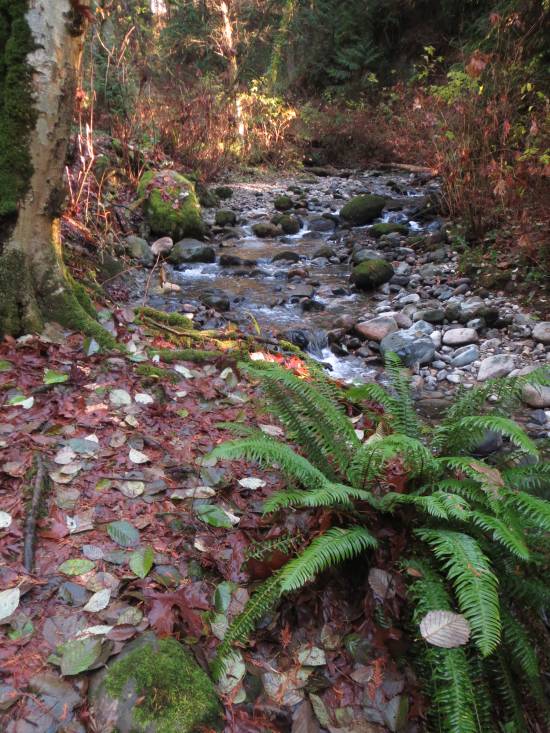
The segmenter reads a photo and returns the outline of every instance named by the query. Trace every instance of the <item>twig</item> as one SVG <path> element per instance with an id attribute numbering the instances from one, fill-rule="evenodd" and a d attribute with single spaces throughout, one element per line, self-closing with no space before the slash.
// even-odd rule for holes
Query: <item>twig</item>
<path id="1" fill-rule="evenodd" d="M 36 538 L 36 527 L 37 519 L 43 495 L 48 487 L 49 483 L 47 471 L 41 456 L 37 454 L 35 457 L 36 471 L 34 481 L 33 492 L 30 509 L 26 518 L 24 530 L 24 556 L 23 563 L 26 571 L 32 573 L 34 565 L 35 548 Z"/>

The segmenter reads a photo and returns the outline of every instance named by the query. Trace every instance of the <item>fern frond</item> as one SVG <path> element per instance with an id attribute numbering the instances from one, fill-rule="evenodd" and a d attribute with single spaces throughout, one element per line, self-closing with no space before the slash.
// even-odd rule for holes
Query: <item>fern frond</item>
<path id="1" fill-rule="evenodd" d="M 498 645 L 500 638 L 499 600 L 497 590 L 497 579 L 491 569 L 489 561 L 473 538 L 467 534 L 446 530 L 437 530 L 420 529 L 415 531 L 419 537 L 430 545 L 436 557 L 442 562 L 442 566 L 454 587 L 460 609 L 468 620 L 472 629 L 472 635 L 482 654 L 486 656 L 492 653 Z"/>
<path id="2" fill-rule="evenodd" d="M 491 535 L 493 539 L 505 547 L 511 553 L 520 559 L 526 562 L 530 560 L 531 556 L 523 535 L 516 530 L 499 519 L 476 511 L 470 513 L 469 517 L 475 525 L 479 527 Z"/>
<path id="3" fill-rule="evenodd" d="M 505 468 L 500 470 L 506 485 L 515 490 L 520 490 L 538 493 L 546 489 L 550 489 L 550 462 L 540 462 L 534 465 L 523 466 L 519 467 Z"/>
<path id="4" fill-rule="evenodd" d="M 389 375 L 392 388 L 395 390 L 397 398 L 395 399 L 393 426 L 396 432 L 402 433 L 412 438 L 418 438 L 421 433 L 421 426 L 417 416 L 412 398 L 410 379 L 408 371 L 403 366 L 400 357 L 392 352 L 385 354 L 385 368 Z"/>
<path id="5" fill-rule="evenodd" d="M 431 454 L 421 442 L 404 434 L 394 433 L 377 440 L 363 444 L 356 452 L 350 464 L 348 474 L 351 481 L 355 486 L 364 487 L 381 476 L 388 461 L 397 456 L 401 457 L 411 478 L 423 475 L 427 477 L 433 476 L 438 471 L 438 465 Z"/>
<path id="6" fill-rule="evenodd" d="M 519 693 L 519 687 L 511 672 L 508 661 L 501 650 L 495 655 L 485 662 L 486 668 L 491 670 L 493 681 L 493 686 L 498 694 L 500 713 L 500 717 L 502 729 L 509 733 L 524 733 L 527 729 L 525 720 L 522 709 L 522 705 Z"/>
<path id="7" fill-rule="evenodd" d="M 219 680 L 225 670 L 233 645 L 237 643 L 245 644 L 259 621 L 279 600 L 281 593 L 280 573 L 276 573 L 259 586 L 248 601 L 243 612 L 233 620 L 226 632 L 222 643 L 218 646 L 216 656 L 212 665 L 212 672 L 215 679 Z"/>
<path id="8" fill-rule="evenodd" d="M 319 537 L 312 541 L 303 553 L 285 565 L 280 571 L 280 587 L 283 592 L 296 590 L 312 579 L 319 573 L 331 566 L 338 564 L 363 552 L 377 547 L 377 540 L 365 529 L 361 527 L 355 527 L 351 529 L 332 528 Z"/>
<path id="9" fill-rule="evenodd" d="M 327 481 L 324 485 L 311 491 L 283 490 L 272 494 L 263 505 L 263 513 L 271 513 L 285 507 L 299 508 L 300 507 L 309 508 L 327 506 L 336 506 L 340 505 L 353 507 L 352 499 L 366 501 L 378 507 L 375 497 L 369 492 L 340 484 L 332 483 Z"/>
<path id="10" fill-rule="evenodd" d="M 527 518 L 532 525 L 550 533 L 550 502 L 522 491 L 511 493 L 511 495 L 507 501 L 514 508 Z"/>
<path id="11" fill-rule="evenodd" d="M 272 410 L 288 429 L 291 435 L 310 455 L 313 462 L 330 475 L 331 467 L 330 461 L 334 460 L 341 473 L 345 474 L 353 452 L 359 445 L 353 426 L 339 406 L 304 379 L 299 378 L 285 368 L 269 362 L 255 362 L 246 365 L 245 370 L 249 376 L 260 381 Z M 311 455 L 312 450 L 316 450 L 316 456 Z"/>
<path id="12" fill-rule="evenodd" d="M 276 463 L 284 474 L 298 481 L 305 486 L 311 488 L 325 485 L 327 481 L 323 473 L 316 468 L 305 458 L 298 454 L 285 444 L 266 437 L 256 437 L 226 442 L 218 446 L 209 454 L 209 458 L 230 460 L 244 458 L 255 461 L 261 465 L 271 467 Z"/>
<path id="13" fill-rule="evenodd" d="M 467 436 L 472 432 L 478 432 L 482 434 L 487 431 L 491 431 L 499 434 L 507 438 L 523 452 L 536 457 L 538 456 L 538 450 L 535 444 L 518 424 L 507 418 L 495 415 L 485 415 L 483 416 L 470 416 L 464 417 L 454 423 L 454 433 L 459 439 L 463 435 Z M 466 441 L 462 440 L 462 444 L 463 450 L 474 447 Z"/>
<path id="14" fill-rule="evenodd" d="M 512 654 L 514 660 L 517 664 L 525 677 L 531 681 L 539 682 L 540 671 L 536 652 L 533 644 L 524 626 L 509 612 L 505 609 L 502 609 L 502 622 L 503 640 L 506 645 Z"/>

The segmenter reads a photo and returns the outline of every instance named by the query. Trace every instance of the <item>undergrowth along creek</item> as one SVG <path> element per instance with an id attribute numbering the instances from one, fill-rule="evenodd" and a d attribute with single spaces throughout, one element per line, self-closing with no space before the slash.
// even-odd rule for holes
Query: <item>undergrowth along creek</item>
<path id="1" fill-rule="evenodd" d="M 217 446 L 209 457 L 222 460 L 249 459 L 268 467 L 277 466 L 287 479 L 288 487 L 269 496 L 263 510 L 283 524 L 286 511 L 321 510 L 327 515 L 319 534 L 307 543 L 297 537 L 295 556 L 258 587 L 241 614 L 233 620 L 219 646 L 213 671 L 221 679 L 235 656 L 235 647 L 246 643 L 261 619 L 277 605 L 282 596 L 302 588 L 327 569 L 358 556 L 365 556 L 364 571 L 370 564 L 369 583 L 382 605 L 395 594 L 396 577 L 407 579 L 406 618 L 420 681 L 429 701 L 430 729 L 449 733 L 524 732 L 528 721 L 548 719 L 548 691 L 542 673 L 546 670 L 548 633 L 544 621 L 550 593 L 546 572 L 549 558 L 550 504 L 541 494 L 550 486 L 550 464 L 540 461 L 536 444 L 507 416 L 526 384 L 549 384 L 542 370 L 523 377 L 491 380 L 472 391 L 461 391 L 440 423 L 433 429 L 422 423 L 415 411 L 408 376 L 396 354 L 389 354 L 385 365 L 392 384 L 387 390 L 373 383 L 341 390 L 313 365 L 306 380 L 276 364 L 257 362 L 240 365 L 250 378 L 258 382 L 269 408 L 285 427 L 287 437 L 299 446 L 299 451 L 257 430 L 237 427 L 244 437 Z M 403 553 L 398 562 L 386 569 L 376 568 L 372 556 L 382 555 L 389 523 L 403 532 Z M 509 441 L 507 453 L 491 462 L 475 457 L 475 450 L 487 429 L 499 433 Z M 372 418 L 372 430 L 365 440 L 359 438 L 344 407 L 347 403 Z"/>

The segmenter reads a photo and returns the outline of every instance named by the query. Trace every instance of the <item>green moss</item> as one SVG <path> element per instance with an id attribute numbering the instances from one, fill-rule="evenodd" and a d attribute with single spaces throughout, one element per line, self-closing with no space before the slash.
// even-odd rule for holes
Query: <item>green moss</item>
<path id="1" fill-rule="evenodd" d="M 131 685 L 142 702 L 133 707 L 133 732 L 143 733 L 153 724 L 156 733 L 197 733 L 202 727 L 219 726 L 221 711 L 213 683 L 185 649 L 175 639 L 164 639 L 136 649 L 111 665 L 105 681 L 105 689 L 111 697 L 116 698 L 123 695 Z"/>
<path id="2" fill-rule="evenodd" d="M 178 361 L 187 361 L 195 363 L 205 363 L 213 361 L 222 356 L 230 356 L 235 352 L 232 350 L 227 352 L 223 352 L 215 350 L 209 350 L 190 349 L 180 349 L 176 350 L 164 349 L 155 349 L 152 353 L 157 354 L 161 360 L 167 363 L 172 363 Z"/>
<path id="3" fill-rule="evenodd" d="M 200 204 L 193 183 L 174 171 L 167 170 L 158 172 L 150 171 L 143 175 L 138 187 L 138 197 L 145 199 L 144 213 L 152 232 L 156 234 L 170 236 L 175 240 L 187 237 L 202 237 L 206 229 L 201 218 Z"/>
<path id="4" fill-rule="evenodd" d="M 365 194 L 353 198 L 345 204 L 340 213 L 344 219 L 357 226 L 362 226 L 370 223 L 380 215 L 385 205 L 385 198 L 378 196 L 369 194 Z"/>
<path id="5" fill-rule="evenodd" d="M 105 350 L 114 350 L 125 351 L 125 347 L 121 344 L 88 313 L 83 307 L 72 289 L 69 285 L 67 288 L 48 297 L 42 311 L 48 313 L 48 318 L 92 338 Z"/>
<path id="6" fill-rule="evenodd" d="M 39 308 L 33 293 L 33 286 L 23 253 L 16 250 L 10 250 L 3 253 L 0 257 L 0 339 L 5 335 L 17 336 L 23 333 L 33 333 L 41 331 L 43 324 Z"/>
<path id="7" fill-rule="evenodd" d="M 167 379 L 174 383 L 178 382 L 181 378 L 174 372 L 170 370 L 145 364 L 140 364 L 135 369 L 136 373 L 140 376 L 147 379 Z"/>
<path id="8" fill-rule="evenodd" d="M 296 216 L 286 214 L 281 216 L 278 223 L 282 228 L 284 233 L 291 235 L 297 234 L 300 230 L 301 226 L 300 221 Z"/>
<path id="9" fill-rule="evenodd" d="M 252 226 L 253 233 L 259 238 L 272 238 L 276 237 L 281 234 L 281 230 L 275 225 L 271 223 L 263 222 L 259 222 Z"/>
<path id="10" fill-rule="evenodd" d="M 384 235 L 392 233 L 399 233 L 405 235 L 407 235 L 409 231 L 408 227 L 405 225 L 393 223 L 378 223 L 373 225 L 369 231 L 369 232 L 373 237 L 378 238 Z"/>
<path id="11" fill-rule="evenodd" d="M 350 279 L 359 289 L 370 290 L 379 286 L 390 280 L 394 274 L 393 266 L 387 261 L 380 259 L 370 259 L 362 262 L 354 267 Z"/>
<path id="12" fill-rule="evenodd" d="M 177 313 L 170 313 L 162 311 L 149 307 L 141 307 L 136 309 L 136 313 L 141 316 L 149 318 L 157 322 L 176 328 L 187 330 L 193 330 L 194 328 L 192 321 L 185 316 Z"/>
<path id="13" fill-rule="evenodd" d="M 27 192 L 33 171 L 29 147 L 29 140 L 36 121 L 32 88 L 32 70 L 27 62 L 27 55 L 34 50 L 35 46 L 25 15 L 28 9 L 28 0 L 0 0 L 0 233 L 14 220 L 18 204 Z"/>
<path id="14" fill-rule="evenodd" d="M 77 300 L 86 313 L 95 320 L 97 317 L 97 313 L 93 303 L 86 289 L 83 285 L 72 278 L 72 276 L 68 276 L 68 280 L 73 290 L 73 292 Z"/>
<path id="15" fill-rule="evenodd" d="M 293 204 L 292 200 L 289 196 L 285 195 L 280 195 L 275 198 L 274 202 L 274 206 L 277 210 L 282 212 L 287 211 L 293 208 Z"/>
<path id="16" fill-rule="evenodd" d="M 233 195 L 233 191 L 230 187 L 226 186 L 220 186 L 215 189 L 215 193 L 220 199 L 225 200 L 230 199 Z"/>
<path id="17" fill-rule="evenodd" d="M 222 209 L 217 211 L 215 215 L 215 224 L 222 227 L 229 226 L 235 226 L 237 219 L 236 214 L 231 210 L 226 209 Z"/>

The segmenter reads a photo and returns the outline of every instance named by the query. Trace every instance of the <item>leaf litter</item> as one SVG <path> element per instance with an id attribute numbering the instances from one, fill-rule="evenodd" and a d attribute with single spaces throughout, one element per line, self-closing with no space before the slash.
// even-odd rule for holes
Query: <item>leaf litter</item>
<path id="1" fill-rule="evenodd" d="M 0 432 L 2 451 L 0 498 L 0 624 L 7 637 L 0 650 L 3 683 L 13 690 L 7 714 L 10 720 L 23 719 L 31 704 L 27 693 L 44 670 L 81 700 L 67 710 L 71 718 L 86 710 L 83 688 L 70 682 L 91 674 L 148 627 L 158 634 L 195 639 L 200 660 L 211 660 L 232 619 L 240 612 L 258 582 L 278 568 L 289 556 L 276 550 L 255 561 L 246 555 L 258 542 L 276 540 L 286 529 L 300 537 L 316 532 L 324 521 L 322 510 L 290 515 L 288 527 L 278 528 L 260 511 L 264 498 L 284 484 L 280 476 L 243 461 L 231 463 L 231 474 L 202 460 L 216 444 L 232 435 L 220 424 L 254 424 L 266 434 L 280 437 L 284 431 L 258 410 L 255 388 L 231 370 L 185 363 L 169 365 L 184 380 L 193 380 L 192 391 L 161 377 L 153 390 L 135 370 L 142 361 L 106 356 L 75 334 L 54 345 L 33 337 L 21 343 L 5 341 L 0 348 L 0 388 L 17 374 L 17 394 L 3 392 Z M 312 729 L 360 730 L 367 709 L 371 732 L 382 733 L 411 672 L 394 662 L 393 648 L 402 644 L 399 613 L 405 585 L 394 569 L 401 542 L 398 536 L 388 538 L 389 555 L 377 558 L 377 572 L 355 584 L 346 575 L 305 588 L 272 612 L 253 636 L 254 644 L 238 653 L 218 688 L 227 706 L 227 731 L 294 730 L 293 718 Z M 42 456 L 54 485 L 47 496 L 45 510 L 38 523 L 35 574 L 24 573 L 21 565 L 25 512 L 23 490 L 36 452 Z M 72 606 L 59 590 L 67 581 L 83 589 L 82 606 Z M 413 681 L 406 684 L 413 717 L 423 715 L 423 701 Z M 120 332 L 129 322 L 114 312 Z M 58 493 L 63 483 L 70 484 L 71 495 Z M 246 708 L 250 702 L 256 707 L 252 718 Z M 47 380 L 48 389 L 33 391 Z"/>

